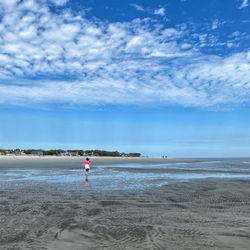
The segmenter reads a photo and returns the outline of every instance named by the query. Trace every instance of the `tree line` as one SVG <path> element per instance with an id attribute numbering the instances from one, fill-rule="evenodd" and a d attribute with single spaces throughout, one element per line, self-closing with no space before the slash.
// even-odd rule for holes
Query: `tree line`
<path id="1" fill-rule="evenodd" d="M 116 151 L 96 150 L 73 150 L 53 149 L 49 150 L 37 149 L 0 149 L 0 154 L 5 155 L 9 154 L 20 155 L 34 155 L 55 156 L 102 156 L 123 157 L 139 157 L 142 155 L 139 153 L 127 153 Z"/>

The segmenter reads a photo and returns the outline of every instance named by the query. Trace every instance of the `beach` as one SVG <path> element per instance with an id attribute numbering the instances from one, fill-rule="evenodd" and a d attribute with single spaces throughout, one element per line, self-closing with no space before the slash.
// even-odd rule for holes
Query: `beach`
<path id="1" fill-rule="evenodd" d="M 249 249 L 250 241 L 250 163 L 249 159 L 190 159 L 112 158 L 93 158 L 90 177 L 88 182 L 84 181 L 84 176 L 81 170 L 83 158 L 1 157 L 0 165 L 0 249 L 151 249 Z"/>

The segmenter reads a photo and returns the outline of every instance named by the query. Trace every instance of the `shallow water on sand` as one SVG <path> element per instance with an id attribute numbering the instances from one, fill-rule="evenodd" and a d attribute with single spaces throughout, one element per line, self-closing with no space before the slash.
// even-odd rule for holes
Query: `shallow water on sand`
<path id="1" fill-rule="evenodd" d="M 184 163 L 144 164 L 127 164 L 105 165 L 92 166 L 89 178 L 89 182 L 86 183 L 87 187 L 96 190 L 100 189 L 103 190 L 136 189 L 142 189 L 158 187 L 173 182 L 189 181 L 197 179 L 216 178 L 243 179 L 250 179 L 250 161 L 246 161 L 245 159 L 226 159 L 224 160 L 208 161 L 204 162 Z M 58 168 L 54 169 L 45 169 L 35 166 L 36 162 L 34 160 L 34 168 L 29 169 L 21 168 L 6 168 L 0 170 L 0 185 L 9 185 L 15 183 L 25 183 L 34 184 L 39 183 L 77 185 L 83 182 L 84 178 L 84 173 L 81 168 L 81 166 L 74 166 L 69 169 L 62 169 Z"/>

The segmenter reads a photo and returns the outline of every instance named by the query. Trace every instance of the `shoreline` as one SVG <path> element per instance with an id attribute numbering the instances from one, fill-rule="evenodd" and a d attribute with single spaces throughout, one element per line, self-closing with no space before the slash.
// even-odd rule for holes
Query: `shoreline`
<path id="1" fill-rule="evenodd" d="M 153 156 L 130 157 L 114 156 L 59 156 L 53 155 L 55 156 L 44 155 L 40 156 L 32 155 L 0 155 L 0 159 L 17 158 L 21 158 L 19 159 L 26 158 L 32 158 L 36 159 L 45 158 L 57 159 L 64 158 L 62 159 L 86 158 L 86 157 L 94 159 L 139 159 L 143 160 L 152 159 L 158 160 L 173 161 L 181 161 L 200 160 L 214 160 L 233 159 L 250 159 L 250 156 L 238 157 L 171 157 L 165 158 Z"/>
<path id="2" fill-rule="evenodd" d="M 82 166 L 83 162 L 86 157 L 78 156 L 71 156 L 73 157 L 65 156 L 0 156 L 0 169 L 10 169 L 14 168 L 16 169 L 20 168 L 25 169 L 37 168 L 46 169 L 68 169 L 77 168 Z M 107 166 L 115 165 L 138 164 L 144 165 L 153 164 L 157 164 L 194 163 L 207 162 L 212 161 L 216 161 L 216 159 L 200 158 L 159 158 L 129 157 L 90 157 L 92 167 L 103 165 L 109 165 Z"/>
<path id="3" fill-rule="evenodd" d="M 49 156 L 5 156 L 0 158 L 0 169 L 10 169 L 17 168 L 27 169 L 36 168 L 47 169 L 51 168 L 52 169 L 64 169 L 81 168 L 83 162 L 86 157 L 81 157 Z M 174 160 L 158 158 L 147 158 L 125 157 L 89 157 L 91 161 L 92 168 L 96 166 L 104 165 L 131 164 L 145 164 L 143 165 L 152 164 L 165 164 L 177 162 L 181 161 L 174 159 Z M 187 161 L 183 160 L 182 162 L 194 162 L 192 159 Z"/>
<path id="4" fill-rule="evenodd" d="M 16 169 L 20 168 L 25 169 L 50 169 L 68 169 L 81 168 L 83 162 L 86 157 L 80 156 L 0 156 L 0 169 Z M 155 164 L 181 164 L 204 163 L 224 161 L 233 161 L 239 159 L 245 159 L 250 162 L 250 158 L 167 158 L 147 157 L 102 157 L 94 156 L 90 157 L 92 168 L 96 166 L 106 165 L 109 166 L 115 165 L 138 164 L 142 165 Z"/>
<path id="5" fill-rule="evenodd" d="M 124 160 L 124 161 L 128 160 L 143 161 L 148 161 L 146 160 L 152 161 L 175 162 L 198 162 L 211 161 L 222 160 L 229 159 L 227 160 L 236 159 L 249 159 L 250 161 L 250 157 L 170 157 L 166 158 L 158 157 L 127 157 L 107 156 L 46 156 L 26 155 L 0 155 L 0 160 L 3 159 L 84 159 L 87 157 L 91 159 L 98 160 L 112 160 L 116 161 L 116 160 L 120 161 Z"/>

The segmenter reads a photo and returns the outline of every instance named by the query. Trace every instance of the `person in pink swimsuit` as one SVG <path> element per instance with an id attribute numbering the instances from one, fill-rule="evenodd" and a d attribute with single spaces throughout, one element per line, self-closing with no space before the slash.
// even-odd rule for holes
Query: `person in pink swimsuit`
<path id="1" fill-rule="evenodd" d="M 90 162 L 89 158 L 86 158 L 85 162 L 84 160 L 84 167 L 83 165 L 85 172 L 86 180 L 88 180 L 88 178 L 90 167 L 91 162 Z"/>

